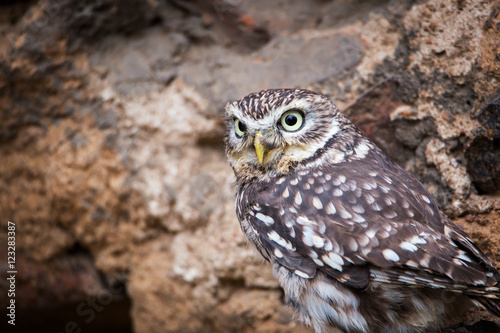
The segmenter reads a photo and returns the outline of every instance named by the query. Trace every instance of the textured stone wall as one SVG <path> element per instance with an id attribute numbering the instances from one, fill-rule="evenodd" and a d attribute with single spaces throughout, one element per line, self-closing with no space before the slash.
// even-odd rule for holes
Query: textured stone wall
<path id="1" fill-rule="evenodd" d="M 92 1 L 56 0 L 48 1 L 18 1 L 0 5 L 0 268 L 6 264 L 5 231 L 9 220 L 17 223 L 17 305 L 33 319 L 18 317 L 20 327 L 60 332 L 72 321 L 83 331 L 190 332 L 304 332 L 308 330 L 293 322 L 268 265 L 261 261 L 242 235 L 234 213 L 234 178 L 222 150 L 224 128 L 221 118 L 225 102 L 267 87 L 300 87 L 327 94 L 380 147 L 423 182 L 445 212 L 472 236 L 487 255 L 500 267 L 500 1 L 469 0 L 387 1 L 326 1 L 160 0 Z M 479 311 L 466 320 L 467 326 L 486 316 Z M 7 305 L 6 293 L 0 293 L 0 305 Z"/>

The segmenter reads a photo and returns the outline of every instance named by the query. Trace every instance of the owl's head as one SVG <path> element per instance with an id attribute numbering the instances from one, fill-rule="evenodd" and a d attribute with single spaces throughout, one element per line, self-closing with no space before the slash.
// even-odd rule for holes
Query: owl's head
<path id="1" fill-rule="evenodd" d="M 226 108 L 226 117 L 227 131 L 225 139 L 227 156 L 235 172 L 238 179 L 248 179 L 258 177 L 265 174 L 285 174 L 293 172 L 296 167 L 311 162 L 323 151 L 331 147 L 339 133 L 355 127 L 335 106 L 330 100 L 323 96 L 310 91 L 297 89 L 271 89 L 251 94 L 238 101 L 227 103 Z"/>

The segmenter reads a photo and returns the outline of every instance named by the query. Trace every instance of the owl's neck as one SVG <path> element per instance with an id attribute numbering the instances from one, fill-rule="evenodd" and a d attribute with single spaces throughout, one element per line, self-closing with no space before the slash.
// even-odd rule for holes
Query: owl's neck
<path id="1" fill-rule="evenodd" d="M 251 182 L 268 181 L 272 178 L 277 176 L 277 172 L 270 168 L 273 165 L 260 166 L 256 167 L 248 164 L 246 165 L 233 166 L 233 170 L 235 174 L 237 184 L 240 186 Z"/>

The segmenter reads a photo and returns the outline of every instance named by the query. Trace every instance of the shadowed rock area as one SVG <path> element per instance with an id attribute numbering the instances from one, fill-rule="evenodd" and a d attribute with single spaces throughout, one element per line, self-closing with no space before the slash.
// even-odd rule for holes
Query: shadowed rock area
<path id="1" fill-rule="evenodd" d="M 115 0 L 4 1 L 0 6 L 0 265 L 7 272 L 7 221 L 16 223 L 16 327 L 19 331 L 90 332 L 313 332 L 293 321 L 291 312 L 283 303 L 283 295 L 267 263 L 262 262 L 241 231 L 234 212 L 234 177 L 223 152 L 224 125 L 221 117 L 226 102 L 265 88 L 298 87 L 318 91 L 331 98 L 350 119 L 392 158 L 419 178 L 449 217 L 463 228 L 500 269 L 500 1 L 446 0 L 411 1 L 365 0 L 262 1 L 224 0 L 169 1 Z M 494 332 L 500 321 L 477 310 L 447 332 Z M 9 301 L 7 293 L 0 292 L 0 305 L 5 309 Z M 0 324 L 2 331 L 10 329 L 4 317 Z M 7 280 L 2 277 L 0 290 L 8 289 Z"/>

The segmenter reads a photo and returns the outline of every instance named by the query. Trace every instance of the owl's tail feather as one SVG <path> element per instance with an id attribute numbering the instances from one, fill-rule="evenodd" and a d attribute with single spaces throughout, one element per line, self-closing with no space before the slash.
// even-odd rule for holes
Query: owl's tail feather
<path id="1" fill-rule="evenodd" d="M 478 286 L 462 285 L 456 284 L 451 287 L 448 281 L 438 280 L 434 276 L 419 272 L 418 281 L 416 277 L 402 274 L 398 272 L 390 271 L 382 272 L 373 268 L 370 273 L 371 275 L 372 281 L 389 284 L 414 285 L 435 289 L 446 290 L 466 295 L 496 316 L 500 317 L 500 286 Z"/>
<path id="2" fill-rule="evenodd" d="M 469 296 L 478 296 L 477 299 L 484 298 L 489 299 L 495 302 L 499 303 L 499 307 L 500 305 L 500 287 L 494 287 L 472 286 L 468 286 L 467 289 L 461 289 L 463 290 L 458 289 L 455 291 L 460 292 L 461 292 Z"/>
<path id="3" fill-rule="evenodd" d="M 494 315 L 498 317 L 500 317 L 500 300 L 483 297 L 477 297 L 479 298 L 475 298 L 484 308 Z"/>
<path id="4" fill-rule="evenodd" d="M 500 287 L 488 287 L 481 290 L 484 295 L 479 295 L 477 294 L 471 297 L 471 298 L 480 303 L 483 307 L 494 315 L 500 317 Z M 470 290 L 467 291 L 470 292 Z"/>
<path id="5" fill-rule="evenodd" d="M 487 310 L 495 316 L 500 317 L 500 287 L 488 287 L 484 288 L 477 288 L 479 289 L 470 288 L 463 292 L 469 295 L 472 299 L 478 302 Z"/>

